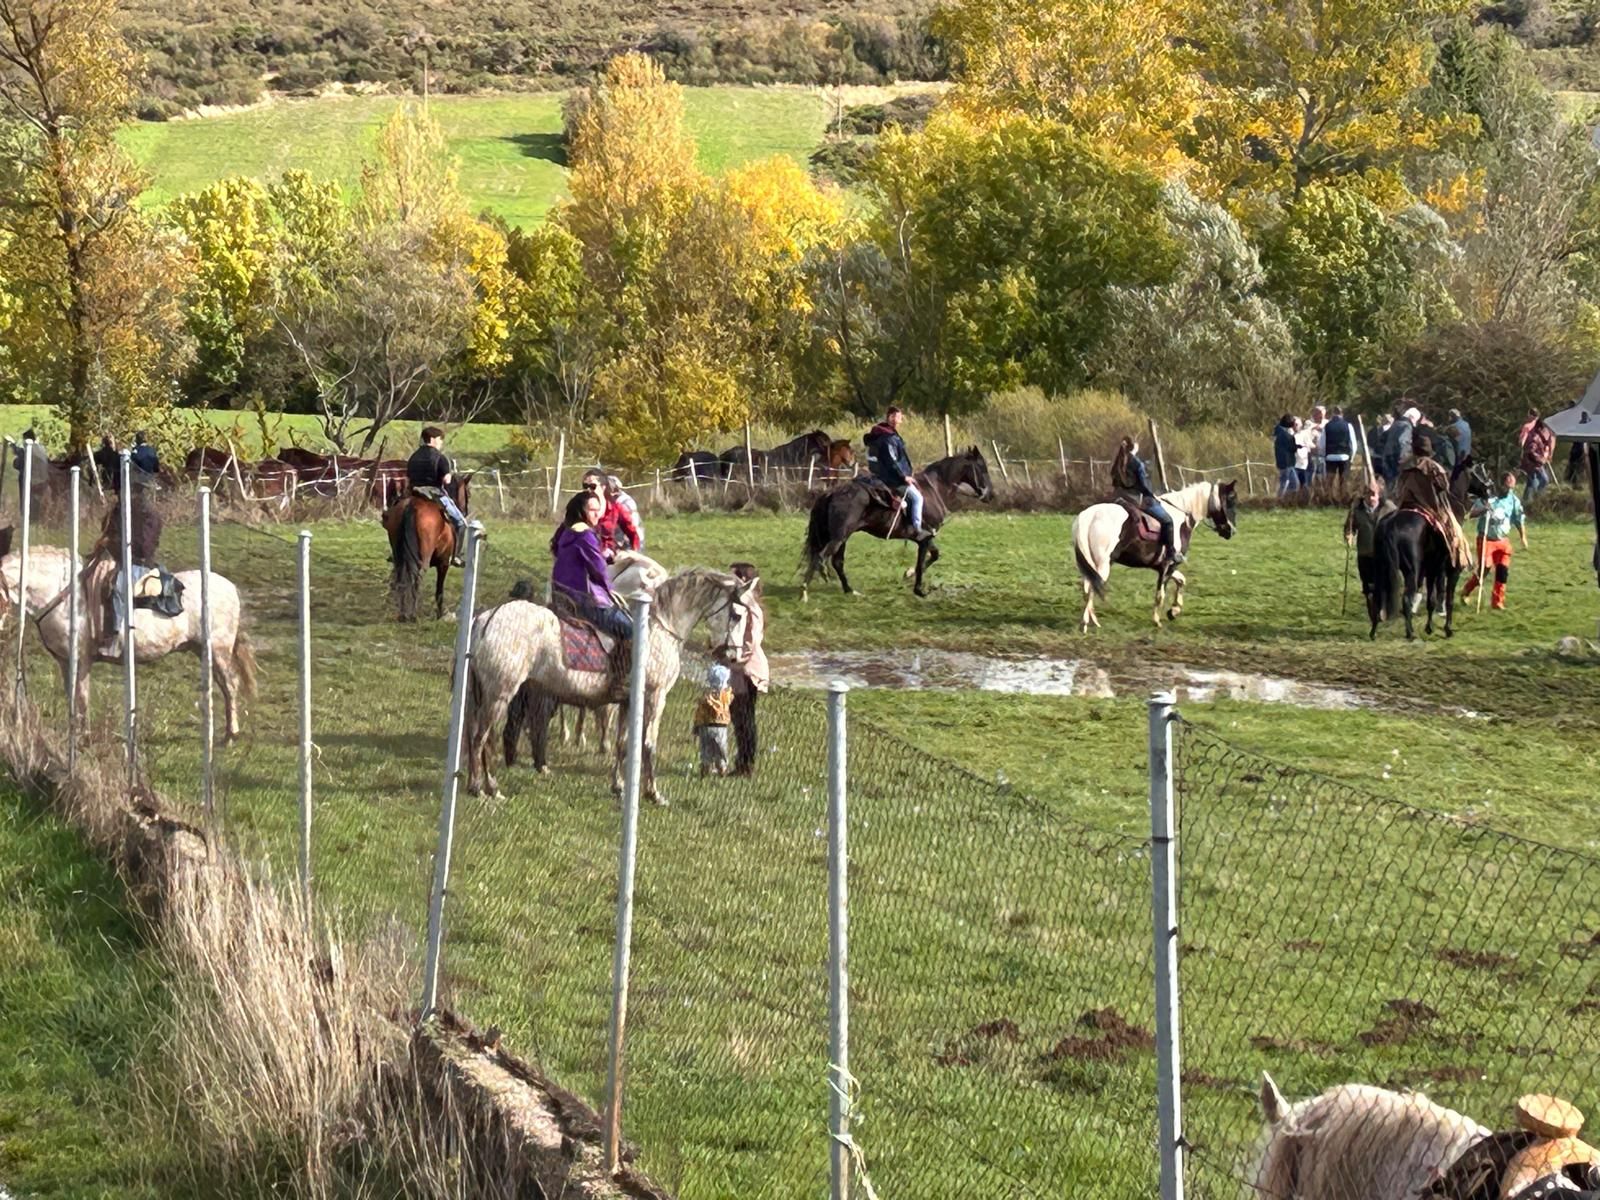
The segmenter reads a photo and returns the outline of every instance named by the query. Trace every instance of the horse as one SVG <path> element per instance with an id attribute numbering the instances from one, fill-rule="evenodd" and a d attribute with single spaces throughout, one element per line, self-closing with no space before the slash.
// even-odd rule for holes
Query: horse
<path id="1" fill-rule="evenodd" d="M 669 478 L 673 480 L 692 484 L 711 483 L 723 479 L 723 466 L 718 456 L 708 451 L 688 451 L 681 455 L 672 468 Z"/>
<path id="2" fill-rule="evenodd" d="M 836 439 L 830 442 L 826 458 L 825 474 L 830 479 L 842 475 L 854 476 L 856 459 L 852 443 L 847 439 Z"/>
<path id="3" fill-rule="evenodd" d="M 734 447 L 724 451 L 719 458 L 722 478 L 737 480 L 749 478 L 752 473 L 762 482 L 766 482 L 769 472 L 806 469 L 813 461 L 827 470 L 834 442 L 825 431 L 819 429 L 800 435 L 777 447 L 766 450 L 754 449 L 747 460 L 744 446 Z M 753 473 L 749 464 L 753 460 Z"/>
<path id="4" fill-rule="evenodd" d="M 511 700 L 526 681 L 549 701 L 591 708 L 614 701 L 614 681 L 609 671 L 579 671 L 568 668 L 563 660 L 561 621 L 551 609 L 525 600 L 508 600 L 478 615 L 474 620 L 472 661 L 469 670 L 465 731 L 469 793 L 495 795 L 499 791 L 490 766 L 489 743 L 495 725 L 504 718 Z M 652 802 L 663 803 L 655 781 L 654 750 L 667 695 L 679 676 L 683 646 L 697 625 L 727 613 L 728 620 L 719 632 L 714 624 L 713 654 L 732 651 L 742 631 L 743 612 L 756 585 L 721 572 L 698 568 L 673 575 L 657 587 L 651 604 L 644 700 L 643 792 Z M 612 772 L 612 789 L 619 792 L 626 740 L 619 737 Z"/>
<path id="5" fill-rule="evenodd" d="M 845 594 L 860 595 L 849 585 L 845 570 L 845 545 L 852 534 L 863 531 L 881 539 L 913 540 L 899 502 L 887 486 L 874 479 L 856 479 L 817 497 L 812 503 L 802 561 L 805 573 L 801 585 L 802 600 L 809 600 L 809 582 L 819 571 L 826 578 L 831 570 Z M 923 528 L 935 535 L 949 516 L 952 499 L 963 491 L 986 503 L 994 497 L 987 464 L 976 445 L 961 453 L 937 461 L 913 476 L 924 498 Z M 917 562 L 905 575 L 915 578 L 914 591 L 919 598 L 928 595 L 924 582 L 925 571 L 941 558 L 932 535 L 918 542 Z"/>
<path id="6" fill-rule="evenodd" d="M 1085 599 L 1079 630 L 1086 634 L 1091 624 L 1099 626 L 1093 601 L 1104 597 L 1111 564 L 1150 569 L 1157 573 L 1153 619 L 1159 629 L 1169 584 L 1177 585 L 1167 617 L 1175 621 L 1182 611 L 1186 577 L 1167 556 L 1164 541 L 1142 538 L 1138 521 L 1121 502 L 1105 502 L 1090 506 L 1075 517 L 1072 534 L 1075 556 Z M 1209 520 L 1219 536 L 1230 540 L 1236 528 L 1236 482 L 1217 484 L 1201 481 L 1159 498 L 1175 521 L 1180 545 L 1187 551 L 1191 533 L 1201 522 Z"/>
<path id="7" fill-rule="evenodd" d="M 454 530 L 438 501 L 407 492 L 383 514 L 382 524 L 389 538 L 391 549 L 391 592 L 397 607 L 397 621 L 416 621 L 421 576 L 425 567 L 432 566 L 436 573 L 436 619 L 443 619 L 445 579 L 457 550 Z M 463 515 L 469 514 L 470 475 L 457 477 L 448 489 Z"/>
<path id="8" fill-rule="evenodd" d="M 1369 640 L 1375 640 L 1379 624 L 1388 619 L 1398 584 L 1403 593 L 1401 601 L 1407 640 L 1414 640 L 1414 615 L 1425 591 L 1427 611 L 1424 633 L 1432 634 L 1435 613 L 1443 607 L 1445 637 L 1452 637 L 1455 593 L 1462 569 L 1454 566 L 1444 535 L 1416 510 L 1403 509 L 1384 517 L 1378 526 L 1372 590 L 1367 597 L 1370 625 Z M 1484 467 L 1476 464 L 1451 480 L 1450 497 L 1458 519 L 1466 516 L 1470 500 L 1488 498 L 1493 486 Z"/>
<path id="9" fill-rule="evenodd" d="M 72 588 L 77 587 L 80 619 L 76 703 L 80 721 L 88 717 L 89 671 L 94 662 L 121 663 L 121 657 L 100 657 L 96 651 L 103 638 L 104 604 L 88 599 L 96 590 L 91 581 L 115 573 L 116 565 L 103 558 L 94 560 L 75 580 L 68 552 L 50 545 L 30 546 L 28 573 L 23 589 L 28 617 L 36 622 L 42 644 L 57 662 L 65 685 L 68 678 L 69 627 L 67 598 Z M 214 570 L 210 575 L 211 641 L 214 680 L 222 695 L 225 711 L 225 741 L 232 742 L 241 734 L 241 705 L 254 694 L 257 666 L 252 642 L 241 626 L 241 603 L 236 586 Z M 174 576 L 182 586 L 182 614 L 170 619 L 136 606 L 131 619 L 136 663 L 152 663 L 179 649 L 201 653 L 201 579 L 199 571 L 184 571 Z M 0 558 L 0 623 L 16 604 L 21 563 L 19 551 Z"/>
<path id="10" fill-rule="evenodd" d="M 1361 1084 L 1338 1085 L 1291 1107 L 1269 1075 L 1264 1075 L 1260 1098 L 1268 1129 L 1253 1174 L 1253 1195 L 1280 1200 L 1410 1200 L 1424 1195 L 1469 1148 L 1492 1135 L 1470 1118 L 1436 1104 L 1420 1093 L 1401 1093 Z"/>

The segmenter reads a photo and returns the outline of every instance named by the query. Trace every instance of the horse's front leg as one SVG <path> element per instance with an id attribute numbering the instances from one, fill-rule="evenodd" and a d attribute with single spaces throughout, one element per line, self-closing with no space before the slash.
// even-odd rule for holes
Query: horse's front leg
<path id="1" fill-rule="evenodd" d="M 1155 589 L 1153 611 L 1153 621 L 1158 630 L 1162 624 L 1162 609 L 1165 603 L 1168 577 L 1165 569 L 1158 567 Z"/>
<path id="2" fill-rule="evenodd" d="M 920 597 L 924 597 L 929 593 L 924 583 L 924 574 L 929 561 L 929 555 L 932 539 L 924 539 L 918 543 L 917 557 L 915 568 L 914 594 Z"/>
<path id="3" fill-rule="evenodd" d="M 856 594 L 849 584 L 845 571 L 845 547 L 842 542 L 831 556 L 833 567 L 841 585 L 842 591 L 846 594 Z"/>
<path id="4" fill-rule="evenodd" d="M 1169 620 L 1176 620 L 1180 615 L 1183 607 L 1186 579 L 1183 573 L 1175 569 L 1170 576 L 1175 585 L 1172 605 L 1168 610 L 1167 615 Z"/>

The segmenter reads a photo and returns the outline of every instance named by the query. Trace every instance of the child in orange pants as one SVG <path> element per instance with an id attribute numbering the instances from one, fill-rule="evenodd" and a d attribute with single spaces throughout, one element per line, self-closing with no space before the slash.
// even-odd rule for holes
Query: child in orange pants
<path id="1" fill-rule="evenodd" d="M 1524 550 L 1528 547 L 1525 525 L 1525 514 L 1521 503 L 1515 494 L 1516 475 L 1508 472 L 1497 486 L 1495 496 L 1474 506 L 1471 515 L 1478 515 L 1479 568 L 1463 590 L 1463 600 L 1471 596 L 1480 583 L 1483 571 L 1492 566 L 1495 574 L 1490 603 L 1494 609 L 1505 609 L 1505 593 L 1512 553 L 1509 535 L 1512 528 L 1517 529 Z"/>

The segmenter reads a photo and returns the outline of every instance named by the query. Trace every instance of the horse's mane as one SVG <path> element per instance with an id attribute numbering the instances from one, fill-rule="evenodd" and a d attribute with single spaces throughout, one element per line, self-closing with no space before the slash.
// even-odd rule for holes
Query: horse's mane
<path id="1" fill-rule="evenodd" d="M 1175 508 L 1186 515 L 1196 524 L 1208 517 L 1211 501 L 1218 485 L 1202 480 L 1184 487 L 1174 492 L 1164 493 L 1159 497 L 1163 504 Z"/>

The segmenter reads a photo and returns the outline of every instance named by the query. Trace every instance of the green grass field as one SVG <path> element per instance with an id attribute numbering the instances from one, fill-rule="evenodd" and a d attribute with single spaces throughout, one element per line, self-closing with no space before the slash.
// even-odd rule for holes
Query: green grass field
<path id="1" fill-rule="evenodd" d="M 962 513 L 944 532 L 934 595 L 918 602 L 901 579 L 905 548 L 852 543 L 856 599 L 819 586 L 805 605 L 792 578 L 804 524 L 798 515 L 653 516 L 645 508 L 651 552 L 673 567 L 750 558 L 765 569 L 770 651 L 855 649 L 903 658 L 920 646 L 1023 657 L 1090 655 L 1122 689 L 1115 698 L 864 689 L 851 694 L 853 1026 L 867 1168 L 882 1195 L 1019 1194 L 1071 1177 L 1113 1194 L 1147 1194 L 1153 1174 L 1150 1021 L 1143 697 L 1175 662 L 1329 683 L 1362 692 L 1370 707 L 1345 713 L 1237 702 L 1183 703 L 1183 712 L 1252 754 L 1199 780 L 1185 851 L 1188 1049 L 1197 1069 L 1194 1128 L 1213 1157 L 1196 1178 L 1196 1195 L 1231 1195 L 1222 1179 L 1252 1132 L 1253 1086 L 1265 1066 L 1295 1095 L 1344 1078 L 1418 1082 L 1487 1121 L 1556 1068 L 1526 1053 L 1535 1023 L 1564 1047 L 1594 1046 L 1590 959 L 1561 952 L 1600 927 L 1591 891 L 1548 857 L 1470 833 L 1485 824 L 1586 851 L 1600 836 L 1592 805 L 1598 667 L 1555 658 L 1558 637 L 1592 632 L 1596 610 L 1585 525 L 1534 520 L 1532 551 L 1517 555 L 1509 613 L 1463 613 L 1457 637 L 1405 644 L 1393 628 L 1369 644 L 1360 618 L 1337 616 L 1344 552 L 1334 512 L 1246 512 L 1233 542 L 1197 535 L 1186 616 L 1158 634 L 1148 626 L 1147 576 L 1117 573 L 1098 634 L 1080 639 L 1065 516 Z M 657 770 L 671 806 L 643 813 L 626 1125 L 646 1168 L 695 1197 L 820 1195 L 825 1175 L 823 722 L 815 697 L 780 693 L 764 701 L 761 768 L 752 782 L 695 778 L 686 684 L 670 703 Z M 371 523 L 314 522 L 315 888 L 354 927 L 420 942 L 436 820 L 453 625 L 388 622 L 382 540 Z M 462 800 L 447 921 L 447 986 L 460 1009 L 591 1099 L 602 1083 L 617 819 L 599 758 L 565 747 L 551 776 L 502 771 L 503 799 Z M 294 861 L 294 531 L 224 526 L 215 535 L 216 566 L 241 584 L 263 671 L 244 742 L 223 754 L 222 813 L 229 828 L 285 865 Z M 197 766 L 193 661 L 153 666 L 142 682 L 147 770 L 168 795 L 193 798 Z M 490 509 L 484 602 L 524 576 L 543 579 L 545 526 L 496 520 Z M 1439 1015 L 1431 1028 L 1373 1041 L 1390 1000 L 1417 1000 Z M 1588 1052 L 1570 1052 L 1553 1080 L 1584 1098 L 1597 1081 Z M 1401 818 L 1363 795 L 1411 801 L 1457 818 L 1445 824 Z M 1447 957 L 1459 951 L 1515 957 L 1517 966 L 1473 975 Z M 193 531 L 169 524 L 163 552 L 175 568 L 194 561 Z M 95 698 L 108 732 L 118 685 L 103 674 Z M 1266 760 L 1298 765 L 1356 791 L 1277 772 Z M 1565 914 L 1536 935 L 1518 924 L 1528 910 Z"/>
<path id="2" fill-rule="evenodd" d="M 150 1184 L 174 1150 L 140 1115 L 136 1078 L 163 1010 L 163 975 L 127 911 L 127 899 L 118 881 L 87 854 L 74 832 L 13 791 L 0 786 L 0 1056 L 0 1189 L 25 1198 L 169 1197 L 188 1193 Z"/>
<path id="3" fill-rule="evenodd" d="M 362 159 L 371 152 L 377 130 L 401 101 L 394 98 L 329 98 L 312 101 L 295 101 L 203 119 L 129 125 L 123 133 L 123 144 L 153 180 L 143 202 L 156 206 L 231 174 L 270 179 L 289 169 L 301 169 L 354 186 Z M 561 143 L 561 93 L 433 98 L 429 109 L 444 128 L 451 152 L 460 159 L 460 183 L 474 209 L 489 209 L 516 226 L 538 221 L 565 192 L 564 152 Z M 685 99 L 689 129 L 698 140 L 702 165 L 712 172 L 771 155 L 787 155 L 803 162 L 820 141 L 827 115 L 821 95 L 811 88 L 686 88 Z"/>

